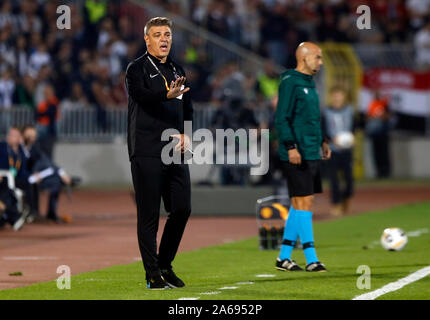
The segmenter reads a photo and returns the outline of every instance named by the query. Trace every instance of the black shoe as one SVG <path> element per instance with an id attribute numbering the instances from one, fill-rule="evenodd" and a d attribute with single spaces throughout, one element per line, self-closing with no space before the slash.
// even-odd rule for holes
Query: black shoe
<path id="1" fill-rule="evenodd" d="M 277 257 L 276 264 L 276 269 L 284 271 L 303 271 L 303 269 L 293 260 L 287 259 L 281 260 L 278 258 Z"/>
<path id="2" fill-rule="evenodd" d="M 311 263 L 306 266 L 306 271 L 311 272 L 327 272 L 327 270 L 323 264 L 320 262 L 319 261 Z"/>
<path id="3" fill-rule="evenodd" d="M 155 277 L 147 279 L 147 288 L 150 289 L 155 290 L 159 290 L 170 289 L 170 286 L 164 280 L 161 276 L 155 276 Z"/>
<path id="4" fill-rule="evenodd" d="M 57 224 L 62 224 L 65 222 L 61 219 L 62 218 L 57 216 L 51 215 L 48 214 L 46 217 L 46 220 L 49 222 L 53 222 Z"/>
<path id="5" fill-rule="evenodd" d="M 175 288 L 184 287 L 185 285 L 185 283 L 179 278 L 176 275 L 173 271 L 172 269 L 162 269 L 161 271 L 161 275 L 162 277 L 170 287 Z"/>

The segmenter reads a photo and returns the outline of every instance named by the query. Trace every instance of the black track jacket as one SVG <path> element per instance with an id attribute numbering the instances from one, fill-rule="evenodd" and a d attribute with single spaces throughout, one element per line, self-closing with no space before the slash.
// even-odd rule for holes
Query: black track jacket
<path id="1" fill-rule="evenodd" d="M 193 110 L 189 91 L 183 95 L 182 99 L 167 99 L 167 90 L 163 76 L 165 77 L 169 86 L 171 82 L 175 80 L 175 72 L 178 77 L 185 76 L 183 68 L 177 64 L 168 56 L 166 63 L 162 63 L 147 52 L 145 54 L 131 62 L 128 66 L 126 72 L 126 85 L 128 93 L 128 129 L 127 136 L 128 148 L 130 160 L 134 157 L 161 157 L 161 150 L 169 141 L 161 141 L 161 134 L 166 129 L 172 128 L 177 129 L 180 133 L 184 133 L 184 121 L 192 121 Z M 153 62 L 157 68 L 151 63 Z"/>

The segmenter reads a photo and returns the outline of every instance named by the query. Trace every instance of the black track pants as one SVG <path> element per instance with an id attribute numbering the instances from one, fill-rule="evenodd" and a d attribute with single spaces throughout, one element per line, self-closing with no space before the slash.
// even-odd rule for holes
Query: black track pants
<path id="1" fill-rule="evenodd" d="M 134 157 L 131 161 L 131 169 L 136 197 L 137 211 L 137 230 L 139 247 L 147 277 L 152 277 L 160 273 L 160 269 L 164 269 L 171 268 L 171 264 L 176 254 L 187 222 L 191 212 L 191 191 L 189 170 L 187 164 L 175 164 L 167 165 L 163 164 L 160 158 L 140 157 Z M 160 244 L 158 256 L 157 254 L 157 243 L 156 239 L 159 223 L 161 197 L 163 198 L 164 206 L 169 213 Z"/>

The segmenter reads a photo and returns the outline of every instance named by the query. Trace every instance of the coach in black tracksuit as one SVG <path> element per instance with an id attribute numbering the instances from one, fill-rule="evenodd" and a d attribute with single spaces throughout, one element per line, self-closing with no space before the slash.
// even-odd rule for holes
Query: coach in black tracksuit
<path id="1" fill-rule="evenodd" d="M 185 74 L 183 69 L 168 56 L 172 40 L 170 19 L 157 17 L 150 20 L 145 27 L 145 39 L 148 51 L 128 65 L 126 75 L 126 82 L 128 93 L 128 149 L 131 162 L 131 169 L 136 197 L 138 220 L 138 242 L 144 266 L 146 271 L 147 287 L 151 289 L 162 289 L 170 287 L 181 287 L 185 284 L 174 274 L 171 264 L 175 256 L 191 211 L 191 192 L 188 164 L 164 164 L 161 158 L 162 148 L 169 142 L 161 140 L 162 131 L 171 128 L 178 130 L 181 134 L 177 136 L 179 143 L 175 146 L 177 151 L 185 152 L 189 145 L 189 137 L 184 134 L 184 121 L 192 120 L 193 111 L 189 92 L 189 88 L 185 88 Z M 158 255 L 156 237 L 158 229 L 161 197 L 169 214 L 162 237 Z"/>

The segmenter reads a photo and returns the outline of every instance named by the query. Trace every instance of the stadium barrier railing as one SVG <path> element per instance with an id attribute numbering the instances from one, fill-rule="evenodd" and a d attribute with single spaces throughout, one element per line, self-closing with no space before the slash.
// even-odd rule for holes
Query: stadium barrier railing
<path id="1" fill-rule="evenodd" d="M 57 132 L 59 141 L 76 142 L 111 142 L 117 139 L 125 139 L 127 132 L 127 108 L 108 108 L 104 109 L 107 125 L 105 129 L 100 124 L 97 109 L 92 107 L 84 107 L 80 108 L 61 110 L 57 123 Z M 33 110 L 27 107 L 19 106 L 13 106 L 11 109 L 0 111 L 0 141 L 4 138 L 8 129 L 12 126 L 37 125 L 34 112 Z M 201 128 L 210 128 L 213 116 L 218 108 L 209 104 L 194 104 L 193 129 L 194 131 Z M 260 122 L 267 120 L 267 109 L 256 109 L 254 112 L 256 117 Z"/>
<path id="2" fill-rule="evenodd" d="M 358 43 L 353 45 L 354 51 L 360 60 L 365 69 L 378 67 L 379 68 L 396 68 L 409 69 L 413 70 L 418 68 L 416 61 L 416 51 L 412 46 L 405 44 L 378 44 Z"/>

